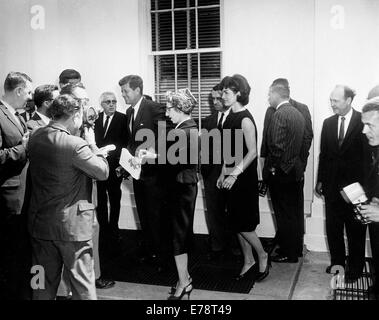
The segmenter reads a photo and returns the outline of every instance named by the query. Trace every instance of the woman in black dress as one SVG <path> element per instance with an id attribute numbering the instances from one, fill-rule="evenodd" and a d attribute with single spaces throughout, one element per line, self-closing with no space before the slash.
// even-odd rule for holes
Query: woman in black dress
<path id="1" fill-rule="evenodd" d="M 197 102 L 196 100 L 188 89 L 182 89 L 175 93 L 168 93 L 166 114 L 176 126 L 174 130 L 169 132 L 169 136 L 180 138 L 175 144 L 178 148 L 173 148 L 179 150 L 174 155 L 170 153 L 171 146 L 167 153 L 167 163 L 168 161 L 166 181 L 169 189 L 169 203 L 171 219 L 174 257 L 179 279 L 176 286 L 169 297 L 168 300 L 177 300 L 181 299 L 186 295 L 189 299 L 192 288 L 192 280 L 188 271 L 188 252 L 193 232 L 193 223 L 196 199 L 198 188 L 197 189 L 198 178 L 197 174 L 198 144 L 189 142 L 198 140 L 198 131 L 196 123 L 191 117 L 191 113 Z M 180 157 L 181 152 L 186 156 Z M 172 163 L 179 159 L 177 164 Z"/>
<path id="2" fill-rule="evenodd" d="M 270 263 L 268 254 L 264 250 L 260 241 L 255 231 L 256 227 L 259 223 L 259 201 L 257 167 L 257 134 L 255 122 L 251 114 L 245 107 L 249 101 L 250 86 L 245 78 L 239 75 L 224 78 L 221 83 L 223 90 L 222 96 L 225 106 L 231 108 L 230 113 L 224 123 L 223 128 L 224 139 L 223 140 L 224 155 L 227 150 L 231 156 L 232 162 L 224 156 L 223 169 L 217 182 L 217 186 L 226 190 L 227 198 L 227 207 L 228 215 L 232 229 L 237 233 L 244 259 L 244 264 L 236 280 L 255 275 L 256 281 L 260 281 L 267 277 L 269 271 Z M 257 264 L 252 253 L 252 247 L 256 251 L 259 261 Z M 226 133 L 230 133 L 231 139 L 227 142 L 226 137 Z"/>

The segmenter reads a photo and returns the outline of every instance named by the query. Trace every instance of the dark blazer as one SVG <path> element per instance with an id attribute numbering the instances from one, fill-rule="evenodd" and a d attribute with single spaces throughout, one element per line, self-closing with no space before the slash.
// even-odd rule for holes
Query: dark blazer
<path id="1" fill-rule="evenodd" d="M 24 112 L 20 113 L 20 117 L 21 115 L 25 122 L 26 122 L 30 121 L 36 113 L 35 114 L 35 110 L 32 114 L 32 115 L 28 121 L 27 117 L 26 112 L 25 110 Z"/>
<path id="2" fill-rule="evenodd" d="M 138 151 L 139 151 L 138 147 L 145 142 L 146 138 L 144 139 L 138 139 L 141 141 L 136 141 L 136 134 L 139 132 L 141 135 L 141 129 L 148 129 L 154 133 L 154 144 L 148 146 L 144 143 L 145 148 L 152 147 L 158 152 L 158 132 L 165 128 L 158 127 L 158 122 L 161 121 L 167 122 L 167 118 L 165 116 L 166 109 L 164 105 L 143 98 L 140 105 L 139 109 L 134 121 L 134 125 L 131 132 L 129 126 L 131 117 L 132 109 L 131 107 L 127 109 L 126 114 L 127 129 L 127 133 L 126 142 L 128 151 L 133 155 L 137 155 Z M 142 180 L 144 176 L 149 176 L 155 173 L 157 168 L 152 164 L 148 164 L 146 163 L 142 165 L 141 176 Z M 162 135 L 163 139 L 167 136 Z"/>
<path id="3" fill-rule="evenodd" d="M 311 116 L 308 107 L 304 104 L 292 99 L 289 100 L 291 105 L 299 111 L 303 115 L 305 122 L 304 134 L 300 154 L 300 158 L 303 163 L 304 171 L 305 171 L 310 148 L 312 143 L 313 137 L 313 133 Z M 271 120 L 272 116 L 276 110 L 274 107 L 269 107 L 266 112 L 264 122 L 264 126 L 262 138 L 261 149 L 261 157 L 267 157 L 267 134 L 268 130 Z"/>
<path id="4" fill-rule="evenodd" d="M 28 122 L 27 120 L 27 127 L 29 131 L 33 131 L 35 129 L 40 127 L 45 126 L 47 125 L 36 112 L 34 114 Z"/>
<path id="5" fill-rule="evenodd" d="M 338 115 L 334 115 L 326 119 L 323 124 L 321 135 L 321 139 L 319 161 L 317 182 L 322 182 L 323 193 L 328 201 L 340 198 L 340 189 L 352 183 L 358 182 L 364 185 L 365 179 L 365 168 L 369 168 L 370 150 L 366 136 L 362 133 L 363 125 L 361 121 L 361 113 L 354 110 L 341 148 L 338 145 Z"/>
<path id="6" fill-rule="evenodd" d="M 288 174 L 294 167 L 297 180 L 303 173 L 303 166 L 300 159 L 300 151 L 302 146 L 304 133 L 305 121 L 301 113 L 294 108 L 289 102 L 280 106 L 275 112 L 272 117 L 267 135 L 267 145 L 268 151 L 265 162 L 265 171 L 271 168 L 279 169 Z M 263 173 L 267 177 L 267 171 Z"/>
<path id="7" fill-rule="evenodd" d="M 25 149 L 22 145 L 22 138 L 24 134 L 24 129 L 14 118 L 8 109 L 0 102 L 0 195 L 3 199 L 4 203 L 7 207 L 8 213 L 15 214 L 20 214 L 23 205 L 25 190 L 27 165 L 27 158 Z"/>
<path id="8" fill-rule="evenodd" d="M 214 158 L 213 149 L 213 140 L 211 137 L 209 140 L 209 146 L 208 150 L 203 150 L 203 152 L 208 154 L 207 164 L 204 158 L 204 163 L 202 160 L 201 167 L 201 173 L 204 179 L 206 179 L 212 170 L 216 169 L 221 171 L 222 167 L 222 164 L 214 164 L 213 162 Z M 205 118 L 202 122 L 202 127 L 209 132 L 217 127 L 218 112 L 214 112 L 209 116 Z M 204 136 L 202 136 L 201 139 L 204 139 Z M 221 148 L 216 150 L 221 151 Z M 221 159 L 221 152 L 220 154 L 220 161 Z"/>
<path id="9" fill-rule="evenodd" d="M 108 127 L 107 133 L 104 137 L 104 129 L 103 124 L 104 116 L 104 112 L 100 113 L 98 118 L 95 122 L 95 130 L 94 128 L 96 145 L 100 148 L 110 144 L 114 144 L 116 146 L 116 150 L 109 153 L 109 156 L 107 157 L 110 167 L 114 168 L 118 166 L 120 156 L 122 148 L 126 147 L 127 135 L 127 119 L 125 115 L 121 113 L 116 111 Z"/>
<path id="10" fill-rule="evenodd" d="M 196 122 L 192 119 L 189 119 L 179 125 L 178 129 L 172 129 L 178 131 L 178 134 L 183 134 L 186 136 L 186 140 L 183 139 L 182 141 L 186 141 L 186 146 L 180 146 L 180 149 L 187 148 L 187 158 L 185 163 L 180 163 L 173 165 L 168 165 L 170 173 L 169 174 L 174 177 L 175 181 L 184 184 L 196 184 L 198 181 L 197 169 L 198 163 L 191 163 L 191 155 L 197 155 L 198 160 L 198 145 L 192 145 L 189 140 L 194 140 L 198 139 L 198 130 Z"/>
<path id="11" fill-rule="evenodd" d="M 30 137 L 29 144 L 30 172 L 31 182 L 33 186 L 29 209 L 29 230 L 32 237 L 45 240 L 72 241 L 86 241 L 91 239 L 93 234 L 93 227 L 96 223 L 95 206 L 92 202 L 92 179 L 103 180 L 108 179 L 109 169 L 108 164 L 105 158 L 95 155 L 90 149 L 86 141 L 79 137 L 71 135 L 63 125 L 52 121 L 48 125 L 39 129 Z"/>

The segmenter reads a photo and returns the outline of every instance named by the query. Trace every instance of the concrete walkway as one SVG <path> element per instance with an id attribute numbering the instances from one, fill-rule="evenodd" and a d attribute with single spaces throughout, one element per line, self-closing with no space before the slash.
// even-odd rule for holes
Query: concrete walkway
<path id="1" fill-rule="evenodd" d="M 202 290 L 196 289 L 196 284 L 191 296 L 191 300 L 330 300 L 332 292 L 330 286 L 331 275 L 325 273 L 325 269 L 329 263 L 329 257 L 327 253 L 305 252 L 304 256 L 297 264 L 288 264 L 272 263 L 270 274 L 263 282 L 255 284 L 251 291 L 247 294 L 240 294 Z M 139 284 L 122 282 L 117 282 L 115 287 L 110 289 L 98 290 L 98 300 L 164 300 L 168 297 L 169 287 Z"/>

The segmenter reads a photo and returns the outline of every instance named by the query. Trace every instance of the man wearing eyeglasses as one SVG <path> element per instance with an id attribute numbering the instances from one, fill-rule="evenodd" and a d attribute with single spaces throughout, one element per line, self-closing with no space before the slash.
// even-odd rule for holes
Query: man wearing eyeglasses
<path id="1" fill-rule="evenodd" d="M 97 217 L 100 225 L 99 244 L 99 250 L 101 277 L 96 280 L 96 287 L 101 289 L 110 288 L 115 284 L 107 268 L 107 263 L 118 248 L 120 238 L 118 225 L 120 213 L 121 187 L 122 177 L 117 177 L 115 170 L 118 166 L 122 147 L 125 147 L 127 129 L 126 124 L 126 116 L 116 110 L 117 106 L 117 102 L 116 95 L 112 92 L 103 92 L 100 97 L 100 104 L 103 110 L 95 122 L 95 139 L 96 143 L 99 148 L 112 144 L 117 148 L 110 153 L 107 159 L 110 167 L 109 179 L 97 182 L 97 199 L 98 203 L 97 212 Z M 110 211 L 108 216 L 108 200 L 109 198 Z"/>

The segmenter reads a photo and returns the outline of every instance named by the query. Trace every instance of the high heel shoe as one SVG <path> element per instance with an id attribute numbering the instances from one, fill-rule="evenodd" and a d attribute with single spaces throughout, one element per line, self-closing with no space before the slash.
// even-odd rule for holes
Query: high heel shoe
<path id="1" fill-rule="evenodd" d="M 268 254 L 267 260 L 267 264 L 265 270 L 263 272 L 259 272 L 259 269 L 256 275 L 256 277 L 255 281 L 258 282 L 259 282 L 265 279 L 269 274 L 269 270 L 271 267 L 271 260 L 269 255 Z"/>
<path id="2" fill-rule="evenodd" d="M 187 300 L 190 300 L 190 295 L 193 289 L 192 284 L 193 283 L 190 283 L 185 286 L 186 287 L 177 288 L 182 290 L 179 296 L 177 296 L 175 295 L 176 291 L 176 289 L 173 295 L 172 293 L 168 298 L 167 300 L 182 300 L 185 295 L 187 295 Z"/>
<path id="3" fill-rule="evenodd" d="M 170 289 L 169 294 L 172 295 L 176 292 L 176 288 L 178 284 L 178 282 L 176 286 L 172 286 Z M 192 278 L 190 277 L 188 278 L 189 284 L 189 285 L 192 284 Z"/>
<path id="4" fill-rule="evenodd" d="M 242 280 L 243 279 L 251 279 L 257 271 L 257 269 L 258 263 L 256 263 L 250 267 L 247 271 L 242 274 L 240 274 L 234 277 L 235 280 L 238 281 Z"/>

